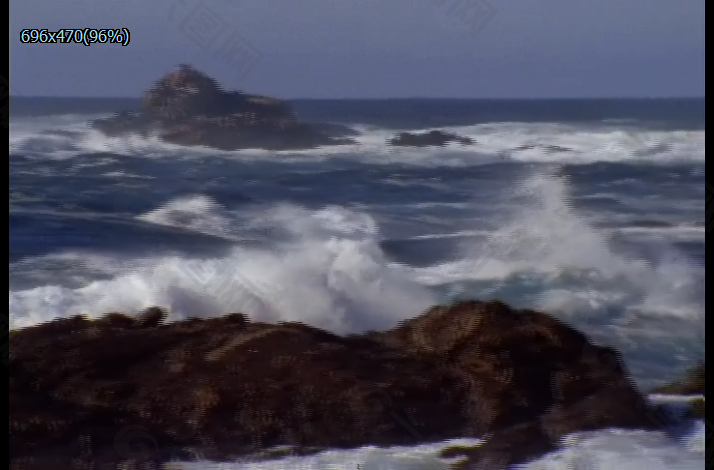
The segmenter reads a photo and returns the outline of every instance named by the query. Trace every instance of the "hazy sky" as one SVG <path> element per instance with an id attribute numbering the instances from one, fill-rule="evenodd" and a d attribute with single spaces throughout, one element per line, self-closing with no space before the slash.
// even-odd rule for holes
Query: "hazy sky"
<path id="1" fill-rule="evenodd" d="M 705 0 L 219 0 L 10 0 L 11 47 L 11 94 L 29 96 L 139 96 L 153 81 L 179 63 L 189 63 L 211 74 L 227 87 L 286 98 L 434 97 L 533 98 L 551 97 L 704 96 L 705 52 Z M 130 45 L 21 44 L 20 31 L 25 28 L 127 28 L 130 32 Z"/>

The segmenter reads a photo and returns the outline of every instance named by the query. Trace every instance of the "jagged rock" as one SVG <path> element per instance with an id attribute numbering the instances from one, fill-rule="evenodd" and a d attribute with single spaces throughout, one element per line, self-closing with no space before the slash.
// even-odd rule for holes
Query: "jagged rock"
<path id="1" fill-rule="evenodd" d="M 152 328 L 160 325 L 166 318 L 168 314 L 166 310 L 159 307 L 151 307 L 142 312 L 136 319 L 136 323 L 139 328 Z"/>
<path id="2" fill-rule="evenodd" d="M 134 459 L 153 464 L 198 455 L 204 459 L 223 461 L 254 455 L 265 457 L 274 448 L 285 445 L 299 453 L 367 445 L 409 445 L 460 437 L 486 437 L 485 446 L 468 450 L 470 466 L 492 470 L 534 458 L 557 447 L 564 434 L 607 427 L 654 428 L 647 402 L 631 382 L 616 351 L 589 343 L 585 335 L 546 314 L 528 310 L 516 311 L 499 302 L 464 302 L 448 307 L 436 307 L 387 331 L 341 336 L 296 322 L 273 324 L 251 322 L 242 314 L 157 324 L 149 328 L 117 328 L 123 321 L 70 317 L 19 330 L 10 334 L 9 395 L 11 467 L 29 469 L 104 468 Z M 126 429 L 139 427 L 145 446 L 131 446 Z M 140 456 L 129 452 L 133 448 L 143 449 Z"/>
<path id="3" fill-rule="evenodd" d="M 388 140 L 388 144 L 395 146 L 412 147 L 443 146 L 451 142 L 455 142 L 464 145 L 472 145 L 476 142 L 469 137 L 465 137 L 452 133 L 444 132 L 440 130 L 432 130 L 432 131 L 421 133 L 415 133 L 403 132 Z"/>
<path id="4" fill-rule="evenodd" d="M 261 148 L 271 150 L 304 149 L 322 146 L 354 143 L 351 139 L 330 137 L 312 126 L 298 122 L 291 107 L 284 101 L 265 96 L 251 95 L 238 91 L 226 92 L 211 78 L 187 65 L 181 65 L 177 70 L 164 76 L 142 96 L 140 113 L 123 112 L 111 118 L 93 121 L 92 127 L 110 136 L 118 136 L 130 133 L 142 135 L 157 135 L 164 141 L 187 146 L 203 146 L 225 150 L 236 150 L 250 148 Z"/>

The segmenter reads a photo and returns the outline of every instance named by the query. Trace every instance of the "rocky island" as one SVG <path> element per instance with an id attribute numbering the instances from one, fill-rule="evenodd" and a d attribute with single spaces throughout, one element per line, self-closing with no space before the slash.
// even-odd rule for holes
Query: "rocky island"
<path id="1" fill-rule="evenodd" d="M 257 458 L 276 448 L 288 453 L 304 454 L 330 448 L 407 445 L 461 437 L 484 437 L 484 445 L 449 450 L 444 453 L 468 457 L 458 467 L 497 470 L 534 459 L 561 446 L 560 438 L 572 432 L 608 428 L 653 429 L 662 425 L 645 397 L 631 381 L 617 351 L 592 343 L 584 334 L 543 312 L 513 309 L 502 303 L 473 301 L 435 307 L 386 331 L 340 336 L 300 323 L 261 324 L 237 313 L 215 318 L 166 322 L 166 312 L 156 307 L 136 316 L 112 313 L 93 321 L 79 315 L 9 332 L 9 424 L 10 468 L 33 470 L 95 468 L 159 469 L 164 462 L 195 459 L 217 461 Z"/>
<path id="2" fill-rule="evenodd" d="M 700 419 L 705 419 L 705 363 L 700 363 L 688 370 L 683 379 L 652 390 L 653 394 L 674 395 L 678 395 L 688 397 L 688 402 L 689 408 L 686 412 L 687 416 Z"/>
<path id="3" fill-rule="evenodd" d="M 430 130 L 432 131 L 417 133 L 403 132 L 388 140 L 389 145 L 404 147 L 419 147 L 442 146 L 452 142 L 465 146 L 475 144 L 474 140 L 468 137 L 461 136 L 457 134 L 446 132 L 439 130 Z"/>
<path id="4" fill-rule="evenodd" d="M 331 145 L 352 144 L 353 140 L 343 137 L 333 137 L 308 124 L 298 122 L 290 105 L 284 101 L 269 97 L 248 94 L 238 91 L 225 91 L 211 78 L 188 65 L 181 65 L 178 69 L 164 76 L 142 97 L 140 111 L 136 113 L 120 113 L 110 118 L 93 121 L 90 126 L 109 136 L 117 136 L 135 133 L 143 136 L 156 135 L 163 141 L 186 146 L 202 146 L 224 150 L 237 150 L 254 148 L 270 150 L 299 150 Z"/>

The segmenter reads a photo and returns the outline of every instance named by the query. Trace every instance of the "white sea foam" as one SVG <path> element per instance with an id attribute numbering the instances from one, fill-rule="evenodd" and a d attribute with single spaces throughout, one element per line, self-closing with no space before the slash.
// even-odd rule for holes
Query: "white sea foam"
<path id="1" fill-rule="evenodd" d="M 542 309 L 586 315 L 600 313 L 614 307 L 648 314 L 676 316 L 693 321 L 699 319 L 704 308 L 695 294 L 700 279 L 697 270 L 666 243 L 657 246 L 658 259 L 642 260 L 612 248 L 607 231 L 594 228 L 569 205 L 567 182 L 557 177 L 537 175 L 526 180 L 516 197 L 529 202 L 513 213 L 505 213 L 496 230 L 483 237 L 484 231 L 466 227 L 455 235 L 480 235 L 481 243 L 470 237 L 459 240 L 461 259 L 421 268 L 412 268 L 390 262 L 379 246 L 381 238 L 376 220 L 367 213 L 334 206 L 312 211 L 291 205 L 261 206 L 239 212 L 228 210 L 206 196 L 198 195 L 177 198 L 139 217 L 144 222 L 179 227 L 236 241 L 267 235 L 277 242 L 263 249 L 236 247 L 221 258 L 198 260 L 180 256 L 127 260 L 112 279 L 92 282 L 78 289 L 48 285 L 9 294 L 12 325 L 22 326 L 73 313 L 100 313 L 112 310 L 136 310 L 156 304 L 170 307 L 176 316 L 216 314 L 247 307 L 259 319 L 293 318 L 343 331 L 384 326 L 417 313 L 437 299 L 429 286 L 470 281 L 502 282 L 515 276 L 530 276 L 543 284 L 536 301 Z M 229 295 L 217 294 L 217 288 L 230 289 L 229 276 L 240 276 L 242 284 L 254 283 L 243 297 L 234 288 Z M 193 280 L 193 270 L 211 274 L 211 285 Z M 275 307 L 278 298 L 283 307 Z"/>
<path id="2" fill-rule="evenodd" d="M 392 130 L 363 126 L 354 126 L 362 133 L 355 138 L 357 144 L 300 151 L 275 152 L 263 150 L 248 150 L 233 152 L 196 147 L 190 149 L 160 141 L 155 137 L 143 138 L 138 136 L 108 137 L 87 127 L 88 121 L 99 116 L 63 116 L 54 117 L 15 119 L 10 123 L 10 153 L 40 154 L 50 158 L 70 158 L 87 152 L 108 152 L 152 158 L 200 158 L 210 155 L 233 159 L 261 159 L 270 154 L 272 160 L 295 161 L 324 161 L 330 158 L 356 159 L 374 164 L 397 163 L 422 166 L 462 166 L 499 161 L 544 162 L 576 164 L 585 164 L 597 162 L 634 162 L 642 164 L 703 163 L 705 158 L 705 131 L 671 131 L 623 130 L 612 126 L 588 127 L 576 125 L 533 123 L 496 123 L 444 128 L 477 140 L 476 146 L 449 145 L 442 149 L 424 148 L 399 148 L 388 145 L 386 141 L 396 133 Z M 77 136 L 46 135 L 44 131 L 57 129 L 78 132 Z M 560 152 L 553 150 L 559 148 L 568 150 Z"/>
<path id="3" fill-rule="evenodd" d="M 670 470 L 674 469 L 691 470 L 702 468 L 705 460 L 705 439 L 706 427 L 704 422 L 698 421 L 684 433 L 674 431 L 668 432 L 629 431 L 613 429 L 570 435 L 563 440 L 563 448 L 534 461 L 517 467 L 524 470 L 609 470 L 616 469 L 639 470 Z M 445 460 L 438 457 L 439 451 L 450 446 L 476 446 L 480 441 L 472 439 L 460 439 L 409 447 L 380 448 L 368 447 L 351 450 L 330 451 L 307 457 L 296 457 L 264 462 L 221 463 L 199 462 L 177 464 L 178 468 L 185 470 L 282 470 L 286 468 L 310 470 L 447 470 L 456 459 Z"/>
<path id="4" fill-rule="evenodd" d="M 159 225 L 178 227 L 212 235 L 231 236 L 231 222 L 226 213 L 225 209 L 209 197 L 200 195 L 182 197 L 169 201 L 160 207 L 140 216 L 139 219 Z"/>
<path id="5" fill-rule="evenodd" d="M 171 310 L 172 318 L 212 315 L 243 310 L 257 320 L 297 320 L 339 332 L 387 328 L 436 302 L 434 295 L 426 288 L 409 279 L 403 267 L 389 263 L 379 247 L 376 222 L 368 216 L 339 208 L 327 208 L 313 212 L 286 205 L 265 210 L 254 224 L 283 230 L 289 237 L 284 244 L 268 249 L 247 249 L 236 247 L 223 257 L 215 259 L 188 259 L 179 256 L 137 260 L 132 263 L 124 263 L 124 271 L 109 280 L 96 281 L 77 289 L 48 285 L 10 293 L 11 327 L 22 327 L 60 316 L 84 313 L 91 315 L 116 310 L 134 312 L 152 305 L 163 305 Z M 184 211 L 171 210 L 177 203 L 147 214 L 142 218 L 164 224 L 173 223 L 204 230 L 213 227 L 214 233 L 224 233 L 231 224 L 211 210 L 218 207 L 204 197 L 183 204 Z"/>
<path id="6" fill-rule="evenodd" d="M 598 312 L 613 307 L 631 309 L 652 314 L 681 315 L 690 319 L 699 317 L 703 312 L 703 305 L 695 300 L 699 279 L 696 268 L 669 244 L 658 242 L 655 259 L 641 259 L 615 249 L 611 242 L 612 230 L 596 229 L 570 205 L 567 181 L 560 177 L 538 174 L 527 179 L 516 192 L 515 199 L 526 201 L 517 210 L 504 215 L 498 229 L 477 241 L 467 239 L 459 242 L 461 254 L 459 260 L 428 267 L 414 269 L 415 277 L 421 284 L 432 285 L 463 281 L 502 281 L 517 275 L 529 275 L 547 279 L 551 287 L 546 286 L 537 299 L 540 307 L 549 311 Z"/>

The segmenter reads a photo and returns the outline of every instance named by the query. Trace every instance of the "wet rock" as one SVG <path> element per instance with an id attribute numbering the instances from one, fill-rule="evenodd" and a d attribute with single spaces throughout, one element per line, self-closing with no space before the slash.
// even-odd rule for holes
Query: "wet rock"
<path id="1" fill-rule="evenodd" d="M 433 130 L 428 132 L 420 133 L 403 132 L 388 140 L 388 144 L 395 146 L 408 147 L 416 147 L 443 146 L 449 143 L 454 142 L 463 145 L 471 145 L 476 144 L 474 140 L 470 138 L 457 135 L 457 134 L 445 132 L 440 130 Z"/>
<path id="2" fill-rule="evenodd" d="M 152 307 L 147 309 L 138 315 L 135 321 L 137 327 L 142 328 L 152 328 L 160 325 L 166 318 L 168 314 L 166 310 L 159 307 Z"/>
<path id="3" fill-rule="evenodd" d="M 11 466 L 30 469 L 105 468 L 135 459 L 157 462 L 194 456 L 219 462 L 273 453 L 280 446 L 299 454 L 327 448 L 405 445 L 462 437 L 485 437 L 484 446 L 466 450 L 469 468 L 496 469 L 535 458 L 559 446 L 560 438 L 571 432 L 612 427 L 649 429 L 655 427 L 646 401 L 631 382 L 616 351 L 592 344 L 585 335 L 547 314 L 528 310 L 515 310 L 500 302 L 464 302 L 451 306 L 438 306 L 387 331 L 341 336 L 297 322 L 271 324 L 252 322 L 242 314 L 161 324 L 161 309 L 152 310 L 144 328 L 118 328 L 119 319 L 91 321 L 78 316 L 12 332 L 10 339 L 9 395 Z M 125 449 L 147 449 L 140 457 Z M 140 428 L 138 435 L 124 431 Z"/>

